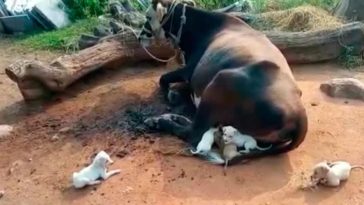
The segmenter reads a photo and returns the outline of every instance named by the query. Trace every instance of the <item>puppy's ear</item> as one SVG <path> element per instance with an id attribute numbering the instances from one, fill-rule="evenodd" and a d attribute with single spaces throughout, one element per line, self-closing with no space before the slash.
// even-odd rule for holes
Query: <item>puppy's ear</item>
<path id="1" fill-rule="evenodd" d="M 223 133 L 223 127 L 220 123 L 217 128 L 219 132 Z"/>
<path id="2" fill-rule="evenodd" d="M 325 166 L 326 167 L 320 167 L 319 170 L 322 174 L 327 175 L 328 171 L 329 173 L 329 168 Z"/>

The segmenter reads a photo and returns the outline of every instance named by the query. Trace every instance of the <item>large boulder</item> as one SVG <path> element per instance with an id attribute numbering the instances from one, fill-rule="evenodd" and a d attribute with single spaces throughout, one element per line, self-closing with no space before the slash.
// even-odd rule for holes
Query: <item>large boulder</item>
<path id="1" fill-rule="evenodd" d="M 12 132 L 13 128 L 12 126 L 8 125 L 0 125 L 0 139 L 1 139 L 8 136 Z"/>
<path id="2" fill-rule="evenodd" d="M 355 99 L 364 101 L 364 84 L 360 81 L 356 79 L 352 78 L 336 78 L 323 83 L 320 86 L 320 90 L 326 94 L 331 97 L 338 98 L 340 98 Z"/>

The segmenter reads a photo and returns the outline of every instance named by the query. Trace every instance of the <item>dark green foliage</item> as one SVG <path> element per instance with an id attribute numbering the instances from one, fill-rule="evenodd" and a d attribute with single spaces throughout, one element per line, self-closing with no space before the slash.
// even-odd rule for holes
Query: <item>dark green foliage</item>
<path id="1" fill-rule="evenodd" d="M 108 0 L 63 0 L 65 4 L 68 8 L 68 12 L 71 20 L 81 19 L 85 18 L 98 16 L 104 13 L 106 8 L 108 4 Z"/>
<path id="2" fill-rule="evenodd" d="M 196 0 L 197 5 L 204 8 L 212 10 L 213 9 L 221 8 L 227 6 L 236 2 L 238 1 L 236 0 Z"/>

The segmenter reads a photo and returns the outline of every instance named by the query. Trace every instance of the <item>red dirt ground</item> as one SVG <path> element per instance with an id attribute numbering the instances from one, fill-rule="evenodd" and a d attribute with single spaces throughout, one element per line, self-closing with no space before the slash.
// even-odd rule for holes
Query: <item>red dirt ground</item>
<path id="1" fill-rule="evenodd" d="M 77 204 L 112 204 L 201 205 L 213 205 L 258 204 L 265 205 L 286 204 L 325 205 L 348 204 L 355 205 L 364 204 L 364 170 L 354 170 L 349 181 L 339 188 L 320 188 L 315 191 L 306 191 L 300 190 L 302 172 L 307 173 L 314 164 L 322 160 L 346 160 L 354 164 L 364 164 L 364 103 L 350 100 L 334 100 L 324 96 L 319 90 L 320 83 L 334 77 L 355 77 L 364 81 L 364 73 L 345 70 L 333 64 L 293 66 L 294 73 L 303 92 L 303 99 L 309 118 L 309 131 L 305 142 L 296 150 L 284 155 L 254 160 L 246 164 L 230 167 L 225 177 L 222 168 L 195 158 L 166 154 L 170 148 L 174 150 L 179 141 L 171 137 L 152 135 L 141 136 L 137 138 L 126 132 L 115 132 L 111 129 L 99 129 L 99 123 L 118 112 L 126 105 L 136 104 L 153 96 L 157 85 L 158 77 L 168 69 L 144 65 L 126 69 L 102 71 L 84 79 L 59 96 L 44 104 L 24 104 L 15 84 L 6 78 L 3 69 L 7 64 L 16 58 L 41 56 L 41 60 L 50 60 L 53 56 L 38 54 L 24 55 L 7 51 L 6 55 L 2 52 L 0 59 L 0 88 L 2 95 L 0 102 L 0 124 L 11 124 L 15 126 L 15 133 L 4 139 L 0 139 L 0 190 L 4 190 L 5 194 L 0 200 L 0 205 Z M 73 171 L 77 171 L 90 161 L 90 157 L 101 148 L 110 153 L 115 161 L 111 168 L 122 168 L 122 173 L 109 179 L 99 186 L 78 190 L 71 189 L 71 176 Z M 76 131 L 60 135 L 58 140 L 51 139 L 60 129 L 76 125 L 82 129 Z M 126 156 L 115 156 L 121 151 L 126 152 Z"/>

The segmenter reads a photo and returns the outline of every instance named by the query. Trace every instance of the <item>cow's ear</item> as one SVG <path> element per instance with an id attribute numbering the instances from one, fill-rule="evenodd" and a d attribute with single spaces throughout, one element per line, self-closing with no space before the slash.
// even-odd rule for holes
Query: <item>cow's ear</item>
<path id="1" fill-rule="evenodd" d="M 165 14 L 167 14 L 167 7 L 163 5 L 163 4 L 159 2 L 158 4 L 157 2 L 156 11 L 157 18 L 159 21 L 163 21 L 162 20 Z"/>

